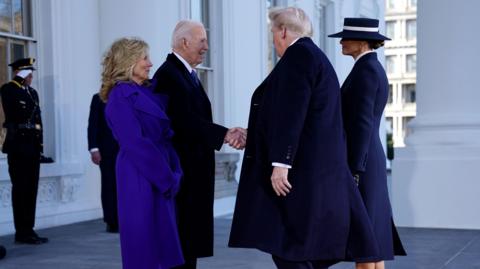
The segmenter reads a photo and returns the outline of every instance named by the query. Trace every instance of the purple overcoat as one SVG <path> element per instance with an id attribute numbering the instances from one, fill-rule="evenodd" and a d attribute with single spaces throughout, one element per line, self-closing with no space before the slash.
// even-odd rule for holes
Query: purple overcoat
<path id="1" fill-rule="evenodd" d="M 184 263 L 177 230 L 174 198 L 177 192 L 182 174 L 178 158 L 171 144 L 171 139 L 173 132 L 170 128 L 170 122 L 165 113 L 166 97 L 158 94 L 154 94 L 151 87 L 140 86 L 132 82 L 118 82 L 110 93 L 105 112 L 107 121 L 120 147 L 116 165 L 120 235 L 123 269 L 167 269 Z"/>

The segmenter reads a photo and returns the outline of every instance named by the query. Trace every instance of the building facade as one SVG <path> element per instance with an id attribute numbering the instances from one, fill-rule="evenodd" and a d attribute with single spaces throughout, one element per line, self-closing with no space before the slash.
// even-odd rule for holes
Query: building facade
<path id="1" fill-rule="evenodd" d="M 354 16 L 384 18 L 384 0 L 256 0 L 234 1 L 210 0 L 140 0 L 136 1 L 116 0 L 0 0 L 0 82 L 4 83 L 12 77 L 7 64 L 15 59 L 28 56 L 37 58 L 33 85 L 39 92 L 44 124 L 45 155 L 53 157 L 55 163 L 42 165 L 38 199 L 36 229 L 92 219 L 101 217 L 99 168 L 91 163 L 87 147 L 87 122 L 91 96 L 99 90 L 102 55 L 113 41 L 123 36 L 138 36 L 150 44 L 150 55 L 155 68 L 161 65 L 170 51 L 171 33 L 178 20 L 190 18 L 203 21 L 208 32 L 210 46 L 208 58 L 198 70 L 212 103 L 215 121 L 228 127 L 247 125 L 250 97 L 255 88 L 269 72 L 273 62 L 267 15 L 268 7 L 293 5 L 303 8 L 312 20 L 315 32 L 314 41 L 325 51 L 337 70 L 342 82 L 354 64 L 351 58 L 342 56 L 338 40 L 327 39 L 325 35 L 341 30 L 344 17 Z M 13 232 L 9 175 L 5 155 L 0 155 L 0 235 Z M 230 165 L 241 158 L 241 153 L 224 146 L 218 158 L 229 171 L 218 171 L 228 178 L 238 178 L 238 170 L 234 173 Z M 219 192 L 215 214 L 229 213 L 233 210 L 234 196 Z"/>
<path id="2" fill-rule="evenodd" d="M 416 115 L 416 29 L 416 18 L 417 0 L 386 0 L 385 16 L 386 34 L 392 40 L 385 43 L 385 65 L 390 84 L 390 89 L 388 103 L 385 112 L 387 127 L 392 133 L 393 141 L 395 147 L 405 147 L 404 140 L 409 131 L 407 125 Z"/>

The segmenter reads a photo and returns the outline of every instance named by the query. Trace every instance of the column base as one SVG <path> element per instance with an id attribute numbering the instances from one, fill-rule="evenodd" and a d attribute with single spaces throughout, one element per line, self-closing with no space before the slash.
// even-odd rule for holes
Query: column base
<path id="1" fill-rule="evenodd" d="M 478 210 L 480 189 L 480 146 L 436 145 L 422 146 L 418 144 L 397 149 L 395 159 L 392 164 L 392 204 L 395 221 L 398 226 L 434 228 L 480 229 L 480 210 Z"/>

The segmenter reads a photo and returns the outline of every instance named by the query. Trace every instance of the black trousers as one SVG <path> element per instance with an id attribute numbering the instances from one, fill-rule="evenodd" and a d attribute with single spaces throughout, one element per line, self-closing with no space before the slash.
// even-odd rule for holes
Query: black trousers
<path id="1" fill-rule="evenodd" d="M 102 155 L 102 158 L 100 163 L 101 179 L 101 198 L 102 206 L 103 210 L 104 222 L 112 226 L 117 227 L 118 225 L 117 197 L 116 180 L 115 165 L 116 167 L 116 156 L 106 156 Z"/>
<path id="2" fill-rule="evenodd" d="M 27 154 L 9 153 L 7 157 L 12 187 L 12 202 L 14 222 L 16 232 L 16 236 L 28 236 L 32 234 L 35 223 L 35 216 L 37 195 L 38 189 L 40 164 L 39 161 L 40 152 L 32 154 Z"/>
<path id="3" fill-rule="evenodd" d="M 183 265 L 172 268 L 173 269 L 196 269 L 197 261 L 197 259 L 195 258 L 185 258 L 185 264 Z"/>
<path id="4" fill-rule="evenodd" d="M 274 262 L 278 269 L 326 269 L 330 266 L 334 264 L 335 264 L 335 262 L 315 261 L 288 261 L 276 256 L 271 255 Z"/>

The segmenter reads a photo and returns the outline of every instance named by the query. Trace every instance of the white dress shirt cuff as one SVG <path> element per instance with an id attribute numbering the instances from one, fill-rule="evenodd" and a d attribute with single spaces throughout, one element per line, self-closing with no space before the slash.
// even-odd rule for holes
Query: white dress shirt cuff
<path id="1" fill-rule="evenodd" d="M 93 153 L 99 151 L 99 148 L 92 148 L 91 150 L 90 148 L 90 153 Z"/>
<path id="2" fill-rule="evenodd" d="M 284 164 L 282 163 L 274 162 L 273 161 L 272 166 L 277 167 L 279 167 L 291 169 L 293 167 L 290 165 Z"/>

